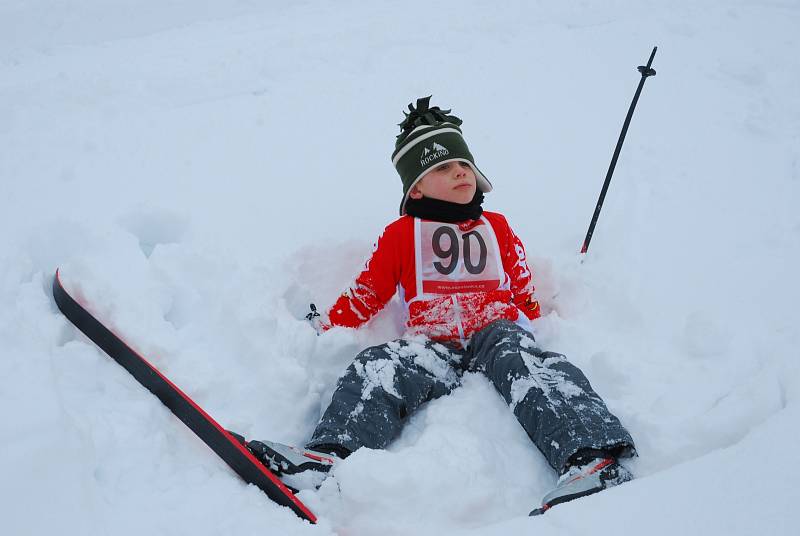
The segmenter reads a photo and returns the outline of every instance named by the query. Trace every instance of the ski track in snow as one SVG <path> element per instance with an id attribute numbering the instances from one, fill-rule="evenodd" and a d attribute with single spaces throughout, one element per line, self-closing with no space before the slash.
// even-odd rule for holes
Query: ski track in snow
<path id="1" fill-rule="evenodd" d="M 230 0 L 202 8 L 187 0 L 163 2 L 33 1 L 0 5 L 0 299 L 0 416 L 6 425 L 0 435 L 0 502 L 7 534 L 319 534 L 656 534 L 794 534 L 799 406 L 797 242 L 800 237 L 800 77 L 795 66 L 800 7 L 794 2 L 560 2 L 511 2 L 498 9 L 478 2 L 265 4 Z M 433 103 L 455 111 L 478 163 L 496 187 L 483 206 L 504 213 L 526 246 L 544 315 L 535 323 L 537 343 L 574 361 L 634 436 L 640 457 L 629 462 L 638 480 L 596 496 L 560 506 L 541 518 L 527 518 L 556 478 L 486 379 L 467 373 L 460 388 L 411 416 L 402 435 L 386 451 L 359 450 L 317 491 L 300 494 L 321 522 L 311 527 L 246 485 L 133 379 L 65 321 L 49 296 L 53 272 L 60 266 L 67 287 L 225 426 L 251 437 L 300 444 L 309 437 L 341 374 L 359 350 L 400 336 L 402 309 L 396 297 L 364 330 L 335 329 L 319 337 L 301 320 L 311 302 L 328 306 L 359 270 L 381 231 L 395 216 L 402 189 L 389 160 L 402 110 L 408 101 L 433 93 Z M 575 258 L 639 74 L 634 71 L 657 44 L 656 75 L 645 85 L 585 263 Z M 366 371 L 377 385 L 391 386 L 392 361 L 381 370 Z M 439 375 L 448 371 L 426 352 L 416 362 Z M 523 377 L 515 382 L 516 403 L 530 388 Z"/>

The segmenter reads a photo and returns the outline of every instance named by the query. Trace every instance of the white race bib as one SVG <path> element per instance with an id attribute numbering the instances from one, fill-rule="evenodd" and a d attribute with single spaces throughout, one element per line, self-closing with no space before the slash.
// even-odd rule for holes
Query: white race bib
<path id="1" fill-rule="evenodd" d="M 477 292 L 494 290 L 500 288 L 505 277 L 496 237 L 490 224 L 483 218 L 465 227 L 454 224 L 421 220 L 418 217 L 415 221 L 415 240 L 417 295 L 428 294 L 444 294 Z"/>

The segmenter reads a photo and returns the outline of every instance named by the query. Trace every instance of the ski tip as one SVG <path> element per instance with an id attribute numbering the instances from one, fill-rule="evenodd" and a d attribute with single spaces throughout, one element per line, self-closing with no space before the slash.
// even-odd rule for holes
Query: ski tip
<path id="1" fill-rule="evenodd" d="M 65 292 L 60 277 L 60 268 L 57 267 L 54 274 L 52 282 L 51 289 L 53 297 L 56 302 L 57 306 L 61 309 L 59 302 L 61 294 Z"/>
<path id="2" fill-rule="evenodd" d="M 53 278 L 53 289 L 57 288 L 64 289 L 64 286 L 61 278 L 60 267 L 56 267 L 56 269 Z"/>

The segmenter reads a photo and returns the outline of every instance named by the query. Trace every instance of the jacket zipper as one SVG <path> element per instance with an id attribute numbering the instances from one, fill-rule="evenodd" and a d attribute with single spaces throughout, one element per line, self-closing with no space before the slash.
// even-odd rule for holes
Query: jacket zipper
<path id="1" fill-rule="evenodd" d="M 464 331 L 460 309 L 460 305 L 458 301 L 456 294 L 452 295 L 452 300 L 454 308 L 455 318 L 454 318 L 458 332 L 459 337 L 462 347 L 466 348 L 466 343 Z"/>

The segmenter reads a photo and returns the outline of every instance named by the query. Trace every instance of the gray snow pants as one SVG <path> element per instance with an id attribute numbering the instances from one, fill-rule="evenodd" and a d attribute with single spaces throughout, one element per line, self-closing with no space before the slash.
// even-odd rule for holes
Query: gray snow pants
<path id="1" fill-rule="evenodd" d="M 366 349 L 359 354 L 340 379 L 331 401 L 307 446 L 336 445 L 351 452 L 363 446 L 375 449 L 384 448 L 399 435 L 407 418 L 426 402 L 447 394 L 460 384 L 460 377 L 466 371 L 483 373 L 505 400 L 524 429 L 552 467 L 560 472 L 564 469 L 571 456 L 584 449 L 607 450 L 618 456 L 629 456 L 635 453 L 632 437 L 592 388 L 584 374 L 561 354 L 539 350 L 529 332 L 511 322 L 502 320 L 491 324 L 473 336 L 466 350 L 423 339 L 402 339 Z"/>

